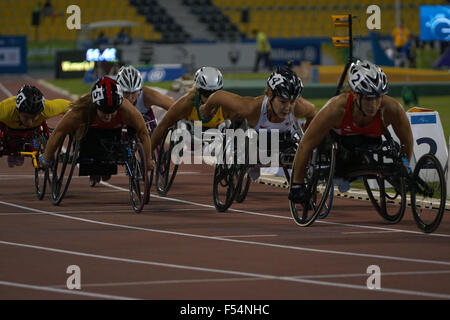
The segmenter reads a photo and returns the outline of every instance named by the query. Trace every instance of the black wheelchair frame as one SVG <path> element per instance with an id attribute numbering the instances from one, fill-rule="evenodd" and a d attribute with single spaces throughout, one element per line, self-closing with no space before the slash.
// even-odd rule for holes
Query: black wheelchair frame
<path id="1" fill-rule="evenodd" d="M 231 206 L 234 201 L 241 203 L 244 201 L 248 193 L 251 181 L 248 170 L 254 167 L 264 167 L 264 165 L 258 164 L 249 164 L 249 149 L 250 138 L 246 134 L 245 143 L 245 156 L 243 164 L 239 163 L 237 157 L 239 153 L 237 146 L 238 142 L 236 138 L 232 141 L 227 141 L 224 134 L 222 148 L 222 163 L 216 164 L 213 183 L 213 198 L 216 209 L 221 212 L 225 211 Z M 280 143 L 279 162 L 288 181 L 290 181 L 290 177 L 289 170 L 292 166 L 298 146 L 300 140 L 304 133 L 296 121 L 294 124 L 294 133 L 282 136 Z M 246 133 L 249 128 L 247 120 L 239 116 L 237 116 L 227 123 L 226 129 L 241 130 Z M 233 148 L 234 159 L 232 164 L 227 163 L 226 154 L 227 148 Z M 232 147 L 227 146 L 232 142 Z"/>
<path id="2" fill-rule="evenodd" d="M 360 154 L 364 160 L 360 165 L 344 170 L 336 170 L 337 151 L 344 147 L 334 138 L 330 139 L 330 135 L 311 153 L 306 169 L 305 180 L 310 200 L 303 204 L 297 204 L 290 200 L 290 211 L 296 223 L 301 226 L 310 226 L 318 216 L 333 185 L 333 178 L 337 176 L 352 180 L 362 177 L 369 198 L 377 211 L 386 222 L 392 224 L 400 222 L 403 217 L 407 204 L 407 191 L 411 194 L 410 200 L 414 218 L 417 225 L 423 232 L 428 233 L 435 231 L 439 226 L 445 209 L 446 197 L 446 186 L 443 168 L 437 158 L 430 154 L 423 155 L 417 162 L 413 172 L 405 164 L 405 154 L 400 151 L 400 147 L 392 138 L 390 134 L 386 134 L 383 142 L 380 146 L 366 148 L 358 147 L 354 148 L 353 152 Z M 436 209 L 436 213 L 427 212 Z M 430 175 L 431 169 L 435 175 Z M 421 196 L 426 198 L 418 200 Z M 386 182 L 393 186 L 387 186 Z M 378 188 L 378 195 L 375 193 Z M 375 181 L 371 185 L 370 181 Z"/>
<path id="3" fill-rule="evenodd" d="M 66 194 L 76 166 L 85 164 L 106 165 L 120 165 L 125 166 L 127 176 L 129 177 L 129 188 L 130 200 L 133 210 L 137 213 L 141 212 L 144 206 L 148 202 L 150 195 L 150 186 L 149 177 L 146 169 L 147 165 L 147 161 L 145 152 L 141 142 L 137 138 L 131 131 L 127 134 L 122 133 L 122 141 L 103 141 L 102 143 L 108 153 L 102 160 L 90 159 L 79 159 L 81 141 L 75 138 L 75 133 L 72 133 L 62 138 L 57 150 L 51 169 L 52 176 L 51 181 L 51 196 L 53 205 L 59 205 Z"/>

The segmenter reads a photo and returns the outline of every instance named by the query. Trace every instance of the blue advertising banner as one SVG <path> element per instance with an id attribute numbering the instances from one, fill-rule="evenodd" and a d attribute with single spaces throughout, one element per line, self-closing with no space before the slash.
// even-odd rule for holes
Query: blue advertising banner
<path id="1" fill-rule="evenodd" d="M 420 40 L 425 41 L 437 40 L 440 41 L 450 41 L 450 6 L 439 6 L 437 5 L 433 6 L 425 5 L 421 5 L 420 8 Z"/>
<path id="2" fill-rule="evenodd" d="M 0 36 L 0 73 L 27 73 L 27 42 L 25 36 Z"/>
<path id="3" fill-rule="evenodd" d="M 183 76 L 188 71 L 182 65 L 176 64 L 157 64 L 150 67 L 137 68 L 140 72 L 142 76 L 144 82 L 153 82 L 168 81 L 172 81 Z M 89 83 L 95 81 L 94 72 L 93 70 L 90 70 L 85 73 L 84 82 Z"/>
<path id="4" fill-rule="evenodd" d="M 270 42 L 272 48 L 271 55 L 272 64 L 275 66 L 284 65 L 288 60 L 293 60 L 295 65 L 299 65 L 303 61 L 310 61 L 314 65 L 319 65 L 321 62 L 321 39 L 271 39 Z"/>

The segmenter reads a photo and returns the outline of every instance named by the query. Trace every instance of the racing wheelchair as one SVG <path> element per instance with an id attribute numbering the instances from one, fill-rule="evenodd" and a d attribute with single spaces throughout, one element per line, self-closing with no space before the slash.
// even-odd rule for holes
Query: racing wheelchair
<path id="1" fill-rule="evenodd" d="M 0 156 L 5 155 L 31 157 L 33 166 L 35 170 L 35 176 L 34 181 L 36 197 L 41 201 L 45 195 L 47 184 L 49 181 L 49 168 L 41 168 L 38 162 L 39 156 L 44 152 L 46 144 L 51 132 L 46 122 L 43 122 L 40 126 L 30 129 L 11 129 L 0 122 Z"/>
<path id="2" fill-rule="evenodd" d="M 312 151 L 306 168 L 305 181 L 310 200 L 300 205 L 290 201 L 290 211 L 296 223 L 301 226 L 310 226 L 319 215 L 333 185 L 333 178 L 338 177 L 351 181 L 361 177 L 370 200 L 378 213 L 387 223 L 392 224 L 400 222 L 404 215 L 408 200 L 406 192 L 410 192 L 410 203 L 417 226 L 425 233 L 431 233 L 437 229 L 441 221 L 445 209 L 446 197 L 446 187 L 443 169 L 438 159 L 433 154 L 425 154 L 417 161 L 414 170 L 410 169 L 404 153 L 400 152 L 401 148 L 387 131 L 384 135 L 384 140 L 373 144 L 354 144 L 351 149 L 347 148 L 339 137 L 332 132 Z M 356 158 L 358 165 L 344 165 L 345 159 Z"/>
<path id="3" fill-rule="evenodd" d="M 251 182 L 250 174 L 251 170 L 258 170 L 266 165 L 261 163 L 258 151 L 251 151 L 250 144 L 260 145 L 259 140 L 254 141 L 253 132 L 249 128 L 247 120 L 239 116 L 226 123 L 225 129 L 231 129 L 235 132 L 241 131 L 241 135 L 246 132 L 244 141 L 237 139 L 238 134 L 231 137 L 225 135 L 225 130 L 223 130 L 222 147 L 222 151 L 218 156 L 214 174 L 213 189 L 213 198 L 216 209 L 221 212 L 226 211 L 234 201 L 241 203 L 244 201 L 248 193 Z M 279 135 L 279 144 L 278 161 L 285 175 L 287 181 L 290 181 L 290 171 L 300 139 L 304 134 L 298 122 L 294 122 L 294 131 L 285 133 Z M 271 158 L 271 148 L 270 144 L 271 138 L 270 131 L 267 135 L 268 142 L 267 149 L 267 155 Z M 331 207 L 331 202 L 324 205 L 321 215 L 326 215 L 329 207 Z M 256 153 L 255 157 L 250 162 L 251 153 Z M 226 154 L 231 151 L 232 157 Z M 328 199 L 332 202 L 332 194 Z"/>
<path id="4" fill-rule="evenodd" d="M 184 152 L 184 147 L 189 147 L 192 151 L 196 145 L 200 145 L 203 150 L 207 145 L 213 141 L 214 135 L 219 129 L 203 127 L 201 129 L 201 137 L 197 137 L 195 134 L 194 124 L 190 121 L 182 119 L 168 129 L 165 135 L 157 149 L 157 159 L 155 179 L 155 183 L 158 194 L 162 196 L 166 196 L 170 189 L 176 176 L 181 158 L 183 158 Z M 177 152 L 177 159 L 173 159 L 173 152 Z M 177 129 L 181 129 L 182 131 L 177 132 Z M 208 134 L 212 132 L 212 136 Z M 179 148 L 175 149 L 177 145 Z M 187 133 L 190 137 L 186 136 Z M 222 125 L 218 127 L 224 127 Z"/>
<path id="5" fill-rule="evenodd" d="M 150 196 L 150 185 L 149 176 L 147 173 L 147 158 L 141 142 L 137 139 L 134 129 L 130 128 L 106 129 L 90 128 L 82 139 L 77 139 L 76 131 L 62 138 L 56 152 L 55 159 L 51 168 L 51 196 L 53 205 L 59 205 L 64 197 L 67 191 L 76 167 L 78 167 L 78 172 L 79 176 L 97 175 L 108 175 L 117 174 L 117 169 L 118 165 L 124 166 L 126 174 L 129 178 L 129 189 L 130 201 L 134 212 L 138 213 L 142 211 L 144 205 L 147 203 Z"/>

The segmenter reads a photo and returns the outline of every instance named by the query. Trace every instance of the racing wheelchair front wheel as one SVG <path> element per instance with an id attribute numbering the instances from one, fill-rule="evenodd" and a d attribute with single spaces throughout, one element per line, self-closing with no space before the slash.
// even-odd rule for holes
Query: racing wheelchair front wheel
<path id="1" fill-rule="evenodd" d="M 69 134 L 64 137 L 59 144 L 53 165 L 51 169 L 52 173 L 51 188 L 51 197 L 53 205 L 59 205 L 66 193 L 68 189 L 74 170 L 76 166 L 79 152 L 80 142 L 76 140 L 74 134 Z M 66 167 L 70 165 L 70 169 Z"/>
<path id="2" fill-rule="evenodd" d="M 127 167 L 129 178 L 129 185 L 130 201 L 133 208 L 134 212 L 138 213 L 141 212 L 145 204 L 148 203 L 149 191 L 150 186 L 149 183 L 149 176 L 147 170 L 147 158 L 143 147 L 141 143 L 135 143 L 131 147 L 131 156 L 127 163 Z"/>
<path id="3" fill-rule="evenodd" d="M 38 166 L 35 169 L 35 190 L 38 200 L 42 200 L 44 197 L 46 191 L 47 183 L 50 184 L 49 172 L 49 168 L 42 168 Z M 38 143 L 37 157 L 44 153 L 45 148 L 48 137 L 42 134 L 36 139 L 38 139 L 37 143 Z"/>
<path id="4" fill-rule="evenodd" d="M 297 224 L 304 227 L 311 225 L 316 220 L 319 215 L 324 213 L 324 207 L 327 201 L 331 197 L 330 191 L 333 185 L 333 179 L 336 165 L 337 143 L 334 142 L 329 145 L 322 142 L 312 153 L 307 165 L 305 174 L 306 185 L 309 197 L 306 203 L 300 204 L 290 201 L 290 211 L 292 216 Z M 291 175 L 291 186 L 294 175 L 294 169 Z M 326 208 L 327 212 L 332 208 Z"/>
<path id="5" fill-rule="evenodd" d="M 438 159 L 434 155 L 426 154 L 420 158 L 415 167 L 411 180 L 411 203 L 414 219 L 417 225 L 423 232 L 428 233 L 434 232 L 439 226 L 444 213 L 446 201 L 446 184 L 443 169 Z"/>

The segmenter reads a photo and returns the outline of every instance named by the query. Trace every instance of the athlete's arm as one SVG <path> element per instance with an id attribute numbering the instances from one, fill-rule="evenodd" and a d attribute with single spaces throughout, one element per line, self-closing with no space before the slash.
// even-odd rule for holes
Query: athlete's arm
<path id="1" fill-rule="evenodd" d="M 131 127 L 135 129 L 137 136 L 142 144 L 145 152 L 147 156 L 147 169 L 151 171 L 154 167 L 153 158 L 152 160 L 151 144 L 150 137 L 146 126 L 145 121 L 141 113 L 125 98 L 121 106 L 122 114 L 122 120 L 124 124 Z"/>
<path id="2" fill-rule="evenodd" d="M 11 114 L 12 114 L 12 111 L 16 109 L 15 102 L 15 96 L 14 96 L 1 101 L 0 102 L 0 122 L 7 124 Z"/>
<path id="3" fill-rule="evenodd" d="M 296 99 L 294 109 L 294 114 L 296 118 L 306 118 L 306 121 L 303 127 L 303 130 L 306 130 L 310 124 L 312 120 L 317 113 L 317 110 L 314 104 L 307 100 L 302 97 Z"/>
<path id="4" fill-rule="evenodd" d="M 312 120 L 309 126 L 301 140 L 295 156 L 294 165 L 294 172 L 293 183 L 304 183 L 305 169 L 309 156 L 312 151 L 326 136 L 331 129 L 339 126 L 342 121 L 345 111 L 346 95 L 342 95 L 331 98 Z"/>
<path id="5" fill-rule="evenodd" d="M 82 122 L 82 116 L 81 112 L 76 112 L 70 111 L 65 114 L 62 120 L 61 120 L 53 131 L 48 141 L 47 142 L 45 150 L 43 155 L 45 160 L 50 163 L 53 160 L 55 152 L 57 149 L 62 139 L 68 134 L 72 133 L 81 126 Z"/>
<path id="6" fill-rule="evenodd" d="M 180 120 L 188 117 L 194 106 L 194 100 L 195 92 L 189 92 L 184 95 L 171 106 L 166 114 L 153 132 L 152 131 L 151 143 L 153 150 L 159 145 L 161 141 L 164 137 L 169 127 L 170 127 Z"/>
<path id="7" fill-rule="evenodd" d="M 384 96 L 383 99 L 384 116 L 385 124 L 387 127 L 390 123 L 395 133 L 399 139 L 402 147 L 402 151 L 406 154 L 408 161 L 411 161 L 413 150 L 413 137 L 411 128 L 410 123 L 404 110 L 403 106 L 396 100 L 388 96 Z"/>
<path id="8" fill-rule="evenodd" d="M 144 100 L 144 104 L 147 108 L 151 108 L 152 104 L 162 108 L 166 110 L 170 110 L 169 109 L 174 102 L 175 101 L 171 98 L 167 96 L 162 94 L 156 90 L 149 88 L 144 86 L 142 89 L 143 89 Z"/>
<path id="9" fill-rule="evenodd" d="M 252 97 L 242 97 L 236 94 L 222 90 L 219 90 L 211 95 L 203 105 L 199 109 L 201 118 L 207 118 L 212 115 L 215 110 L 215 107 L 220 106 L 226 114 L 237 114 L 247 119 L 248 121 L 253 123 L 256 118 L 256 123 L 259 118 L 259 113 L 257 117 L 254 115 L 250 106 L 256 99 Z"/>
<path id="10" fill-rule="evenodd" d="M 71 102 L 69 100 L 61 99 L 55 99 L 53 100 L 46 100 L 45 103 L 45 107 L 43 113 L 43 115 L 45 119 L 46 120 L 50 119 L 58 115 L 63 115 L 69 111 Z"/>

